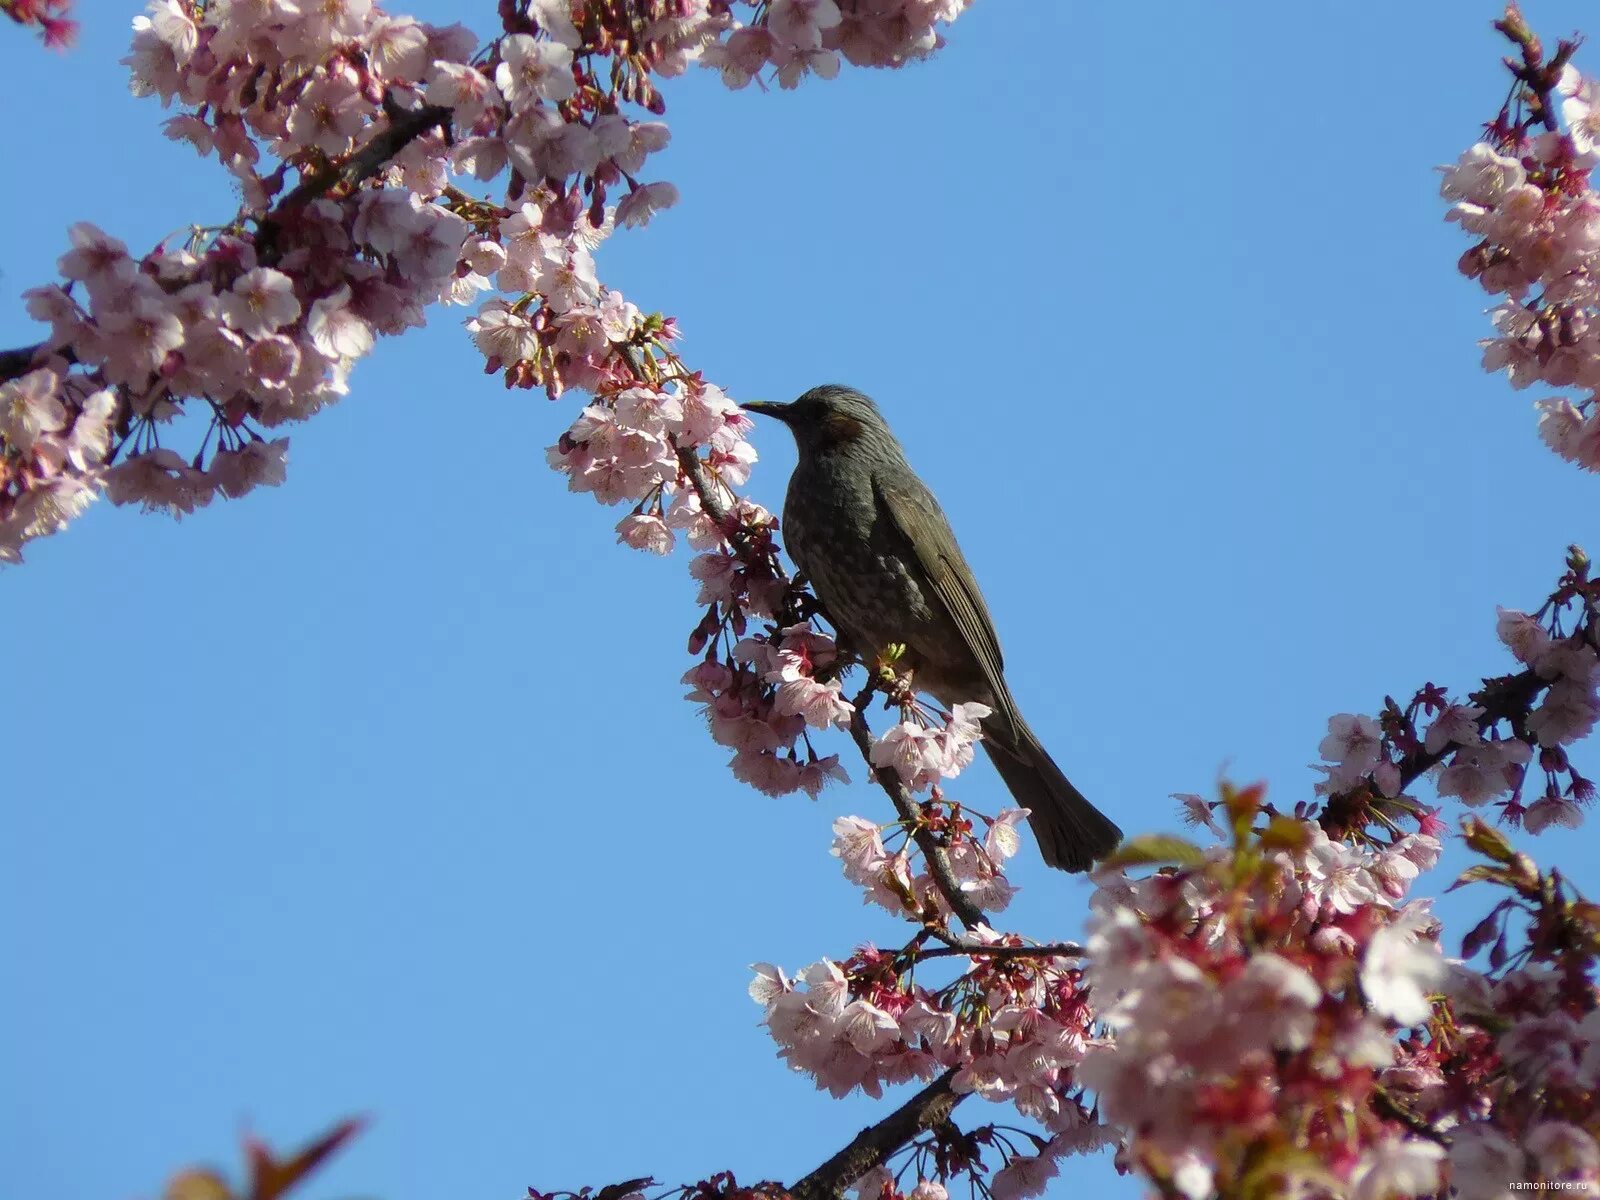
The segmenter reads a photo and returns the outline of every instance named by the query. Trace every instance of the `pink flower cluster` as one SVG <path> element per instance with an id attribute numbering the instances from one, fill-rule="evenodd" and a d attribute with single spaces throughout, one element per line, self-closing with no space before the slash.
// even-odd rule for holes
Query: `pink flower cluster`
<path id="1" fill-rule="evenodd" d="M 1484 1200 L 1505 1195 L 1516 1181 L 1539 1180 L 1564 1183 L 1571 1189 L 1600 1186 L 1600 1104 L 1600 1015 L 1593 986 L 1544 962 L 1489 978 L 1458 964 L 1451 967 L 1442 989 L 1448 1001 L 1426 1039 L 1407 1040 L 1397 1063 L 1383 1072 L 1379 1081 L 1413 1114 L 1450 1134 L 1446 1162 L 1460 1200 Z"/>
<path id="2" fill-rule="evenodd" d="M 940 778 L 952 778 L 973 761 L 975 745 L 982 735 L 980 721 L 992 712 L 987 706 L 976 703 L 956 704 L 940 729 L 919 722 L 902 721 L 874 740 L 870 759 L 874 766 L 892 769 L 912 791 L 919 791 L 935 786 Z"/>
<path id="3" fill-rule="evenodd" d="M 1490 127 L 1490 139 L 1473 144 L 1454 165 L 1443 168 L 1442 196 L 1453 204 L 1447 216 L 1479 241 L 1460 258 L 1459 269 L 1491 293 L 1508 297 L 1491 313 L 1497 336 L 1483 342 L 1485 370 L 1505 372 L 1513 387 L 1521 389 L 1536 383 L 1579 390 L 1580 398 L 1552 397 L 1537 401 L 1540 437 L 1561 457 L 1588 470 L 1600 470 L 1600 323 L 1600 198 L 1591 185 L 1591 172 L 1600 158 L 1600 87 L 1567 65 L 1556 88 L 1566 132 L 1549 129 L 1533 134 L 1527 122 L 1513 123 L 1506 112 Z"/>
<path id="4" fill-rule="evenodd" d="M 595 387 L 595 399 L 546 454 L 551 467 L 567 475 L 571 490 L 590 494 L 603 505 L 633 500 L 636 511 L 618 526 L 619 542 L 664 554 L 674 545 L 673 529 L 685 530 L 692 544 L 715 558 L 721 555 L 722 531 L 703 513 L 697 493 L 684 485 L 680 452 L 706 452 L 706 466 L 728 493 L 746 482 L 756 454 L 745 436 L 752 422 L 715 386 L 690 378 L 686 383 L 651 386 L 608 380 Z M 732 601 L 734 588 L 718 566 L 698 560 L 691 571 L 715 593 L 702 601 Z M 756 505 L 741 506 L 740 520 L 751 529 L 771 524 L 770 516 Z"/>
<path id="5" fill-rule="evenodd" d="M 617 348 L 675 337 L 671 320 L 648 318 L 597 281 L 591 251 L 615 224 L 642 225 L 678 195 L 670 183 L 639 181 L 647 159 L 667 144 L 665 124 L 628 115 L 629 104 L 656 116 L 665 108 L 652 77 L 677 74 L 715 49 L 737 24 L 723 0 L 651 0 L 607 7 L 555 0 L 501 6 L 503 33 L 483 55 L 471 31 L 390 15 L 370 0 L 220 0 L 198 7 L 176 0 L 154 0 L 136 21 L 128 63 L 133 91 L 182 108 L 165 130 L 230 171 L 245 197 L 241 211 L 227 226 L 137 258 L 99 229 L 78 225 L 61 269 L 67 283 L 30 292 L 30 312 L 53 330 L 26 368 L 8 376 L 0 461 L 0 559 L 17 560 L 23 541 L 61 529 L 103 486 L 114 500 L 179 514 L 282 478 L 287 441 L 268 441 L 256 428 L 306 418 L 345 393 L 348 373 L 378 337 L 419 325 L 433 300 L 464 304 L 494 287 L 514 299 L 488 299 L 468 325 L 488 367 L 514 386 L 620 392 L 637 382 Z M 933 24 L 955 17 L 963 5 L 912 0 L 863 4 L 842 15 L 829 0 L 757 5 L 757 25 L 795 52 L 824 37 L 861 61 L 895 64 L 933 48 Z M 653 447 L 626 437 L 619 483 L 600 465 L 581 473 L 601 495 L 668 484 L 677 474 L 661 438 Z M 704 445 L 726 483 L 739 484 L 755 454 L 726 430 L 686 435 L 680 446 Z M 212 418 L 198 453 L 182 454 L 162 443 L 163 428 L 195 402 Z M 474 199 L 451 183 L 454 176 L 487 181 L 509 171 L 505 205 Z M 663 548 L 659 513 L 637 513 L 621 532 L 629 544 Z M 685 409 L 715 389 L 686 388 Z"/>
<path id="6" fill-rule="evenodd" d="M 765 1022 L 785 1061 L 837 1097 L 858 1089 L 877 1097 L 884 1085 L 932 1077 L 942 1070 L 955 1068 L 954 1090 L 1009 1104 L 1061 1137 L 1055 1148 L 1063 1155 L 1088 1149 L 1072 1073 L 1091 1043 L 1092 1015 L 1083 986 L 1083 974 L 1070 960 L 1040 956 L 989 956 L 972 949 L 967 971 L 940 988 L 911 980 L 920 941 L 897 953 L 864 946 L 843 963 L 822 959 L 791 979 L 771 964 L 757 964 L 750 994 L 765 1009 Z M 973 940 L 996 946 L 1020 946 L 1021 939 L 979 928 Z"/>
<path id="7" fill-rule="evenodd" d="M 937 913 L 946 921 L 949 917 L 949 904 L 932 877 L 915 842 L 908 836 L 892 851 L 885 841 L 886 829 L 903 836 L 909 833 L 900 823 L 885 827 L 860 817 L 848 816 L 835 820 L 832 854 L 839 859 L 846 879 L 864 889 L 864 902 L 882 907 L 894 915 L 921 920 L 924 914 Z M 942 841 L 953 875 L 963 894 L 982 912 L 997 913 L 1008 907 L 1016 891 L 1004 874 L 1004 864 L 1022 845 L 1018 828 L 1026 819 L 1025 809 L 1007 809 L 987 821 L 986 835 L 979 841 L 972 822 L 961 807 L 941 798 L 922 804 L 917 818 Z"/>
<path id="8" fill-rule="evenodd" d="M 1544 622 L 1520 611 L 1499 609 L 1497 635 L 1517 660 L 1531 671 L 1522 706 L 1508 714 L 1490 714 L 1483 704 L 1453 702 L 1430 684 L 1404 710 L 1394 707 L 1379 717 L 1342 713 L 1329 719 L 1329 731 L 1319 747 L 1326 779 L 1317 790 L 1332 795 L 1350 793 L 1369 783 L 1376 795 L 1394 800 L 1419 766 L 1433 773 L 1440 797 L 1454 797 L 1471 808 L 1498 801 L 1508 817 L 1536 834 L 1552 826 L 1575 827 L 1582 822 L 1581 806 L 1594 798 L 1594 785 L 1572 766 L 1566 747 L 1591 733 L 1600 717 L 1600 664 L 1585 617 L 1575 631 L 1561 633 L 1564 608 L 1593 590 L 1587 579 L 1572 574 L 1553 598 Z M 1527 775 L 1534 763 L 1545 778 L 1542 794 L 1528 801 L 1523 794 Z"/>
<path id="9" fill-rule="evenodd" d="M 1276 816 L 1231 849 L 1185 851 L 1180 866 L 1137 881 L 1103 871 L 1094 897 L 1084 979 L 1116 1037 L 1088 1047 L 1076 1080 L 1096 1093 L 1107 1119 L 1127 1130 L 1127 1159 L 1169 1193 L 1199 1200 L 1218 1190 L 1230 1195 L 1247 1173 L 1266 1194 L 1411 1195 L 1439 1188 L 1442 1147 L 1376 1115 L 1372 1104 L 1376 1075 L 1397 1061 L 1392 1028 L 1424 1022 L 1433 1011 L 1429 996 L 1445 973 L 1426 901 L 1395 909 L 1411 879 L 1438 858 L 1438 840 L 1413 834 L 1379 850 L 1359 850 L 1331 840 L 1312 822 Z M 1249 827 L 1260 808 L 1259 792 L 1228 795 L 1228 815 Z"/>
<path id="10" fill-rule="evenodd" d="M 777 81 L 784 88 L 794 88 L 810 73 L 829 80 L 837 75 L 841 57 L 857 66 L 897 67 L 928 56 L 944 44 L 937 26 L 954 21 L 970 5 L 968 0 L 771 0 L 748 26 L 736 24 L 726 39 L 705 50 L 703 64 L 718 69 L 728 87 L 743 88 L 770 66 L 776 68 Z"/>
<path id="11" fill-rule="evenodd" d="M 832 639 L 804 625 L 795 625 L 770 635 L 744 637 L 735 644 L 723 662 L 714 643 L 710 655 L 683 677 L 692 688 L 687 698 L 701 705 L 714 741 L 735 751 L 729 765 L 735 776 L 773 797 L 802 790 L 814 798 L 829 779 L 848 780 L 837 755 L 818 756 L 805 735 L 807 728 L 821 729 L 848 722 L 853 710 L 840 693 L 837 679 L 818 680 L 816 673 L 834 666 L 837 655 Z M 727 602 L 719 596 L 714 611 Z"/>

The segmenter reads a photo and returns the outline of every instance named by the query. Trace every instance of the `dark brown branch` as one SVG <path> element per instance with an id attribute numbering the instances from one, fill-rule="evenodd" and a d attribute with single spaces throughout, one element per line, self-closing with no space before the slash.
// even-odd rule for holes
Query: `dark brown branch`
<path id="1" fill-rule="evenodd" d="M 1558 41 L 1556 53 L 1546 63 L 1541 41 L 1530 29 L 1516 4 L 1510 2 L 1503 17 L 1493 23 L 1493 27 L 1518 48 L 1521 61 L 1508 57 L 1503 61 L 1513 75 L 1527 90 L 1527 100 L 1532 118 L 1553 132 L 1559 131 L 1553 96 L 1564 68 L 1579 47 L 1579 40 L 1565 39 Z"/>
<path id="2" fill-rule="evenodd" d="M 373 176 L 415 139 L 434 128 L 448 125 L 453 110 L 442 106 L 424 105 L 412 110 L 401 109 L 387 93 L 382 103 L 389 120 L 388 125 L 357 152 L 339 163 L 307 176 L 277 204 L 261 222 L 255 238 L 258 261 L 269 264 L 277 259 L 277 237 L 285 218 L 337 187 L 353 189 Z"/>
<path id="3" fill-rule="evenodd" d="M 1422 1118 L 1399 1104 L 1389 1092 L 1380 1087 L 1374 1089 L 1372 1104 L 1374 1109 L 1381 1115 L 1397 1121 L 1404 1125 L 1411 1131 L 1442 1146 L 1450 1146 L 1450 1140 L 1446 1135 Z"/>
<path id="4" fill-rule="evenodd" d="M 1470 694 L 1469 699 L 1485 711 L 1476 723 L 1480 733 L 1487 734 L 1500 720 L 1511 721 L 1514 727 L 1527 718 L 1540 692 L 1551 685 L 1530 667 L 1517 674 L 1486 679 L 1481 689 Z M 1330 797 L 1319 822 L 1330 832 L 1347 828 L 1360 819 L 1373 798 L 1369 780 Z M 1419 742 L 1414 749 L 1402 756 L 1399 763 L 1401 791 L 1405 790 L 1460 747 L 1448 744 L 1436 752 L 1430 752 Z"/>
<path id="5" fill-rule="evenodd" d="M 1058 943 L 1035 946 L 997 945 L 986 945 L 966 939 L 952 937 L 945 940 L 945 945 L 919 948 L 915 955 L 919 959 L 954 956 L 985 956 L 993 958 L 1052 958 L 1056 957 L 1077 958 L 1084 957 L 1086 952 L 1082 946 L 1074 943 Z"/>
<path id="6" fill-rule="evenodd" d="M 951 1085 L 955 1074 L 953 1070 L 941 1076 L 884 1119 L 863 1130 L 842 1149 L 794 1185 L 790 1194 L 797 1200 L 837 1200 L 844 1195 L 845 1189 L 919 1135 L 945 1123 L 954 1108 L 965 1096 L 954 1092 Z"/>

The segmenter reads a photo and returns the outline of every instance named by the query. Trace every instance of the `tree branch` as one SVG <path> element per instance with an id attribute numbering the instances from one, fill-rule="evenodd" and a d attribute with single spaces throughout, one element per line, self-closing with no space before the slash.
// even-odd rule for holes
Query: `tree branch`
<path id="1" fill-rule="evenodd" d="M 917 1136 L 944 1123 L 965 1096 L 954 1092 L 951 1085 L 956 1072 L 952 1069 L 941 1076 L 884 1119 L 863 1130 L 842 1149 L 790 1188 L 793 1200 L 838 1200 L 847 1188 L 868 1171 L 883 1164 L 890 1156 Z"/>
<path id="2" fill-rule="evenodd" d="M 1503 17 L 1493 23 L 1493 27 L 1515 45 L 1520 51 L 1521 63 L 1510 57 L 1502 60 L 1515 78 L 1526 87 L 1531 119 L 1542 124 L 1551 132 L 1559 131 L 1553 96 L 1563 70 L 1579 46 L 1579 39 L 1563 39 L 1558 41 L 1556 54 L 1546 63 L 1542 43 L 1527 24 L 1516 4 L 1510 2 Z"/>
<path id="3" fill-rule="evenodd" d="M 277 259 L 277 238 L 284 219 L 339 185 L 351 190 L 374 175 L 416 138 L 433 128 L 448 124 L 454 111 L 444 106 L 424 105 L 412 110 L 401 109 L 386 92 L 383 98 L 383 109 L 389 120 L 387 126 L 358 151 L 341 162 L 304 177 L 260 222 L 255 239 L 258 261 L 269 265 Z"/>
<path id="4" fill-rule="evenodd" d="M 268 266 L 278 258 L 277 239 L 285 218 L 315 199 L 342 185 L 352 189 L 376 174 L 391 159 L 422 134 L 449 121 L 453 112 L 448 107 L 425 105 L 413 110 L 403 110 L 386 95 L 382 104 L 390 124 L 347 160 L 306 177 L 276 204 L 260 222 L 254 238 L 259 262 Z M 0 351 L 0 384 L 26 374 L 48 343 L 41 343 Z M 57 352 L 73 361 L 69 347 Z"/>
<path id="5" fill-rule="evenodd" d="M 850 731 L 864 762 L 888 796 L 926 858 L 933 879 L 952 911 L 969 931 L 986 922 L 984 914 L 962 890 L 943 847 L 921 821 L 912 795 L 898 775 L 890 769 L 873 767 L 871 760 L 871 740 L 864 716 L 865 705 L 875 689 L 871 683 L 854 699 Z M 712 477 L 702 461 L 691 448 L 676 447 L 679 463 L 699 498 L 704 511 L 730 534 L 731 507 L 724 498 L 722 485 Z M 628 360 L 636 375 L 643 378 L 643 373 L 630 354 Z M 736 553 L 742 548 L 734 542 Z"/>
<path id="6" fill-rule="evenodd" d="M 987 924 L 983 913 L 963 891 L 954 873 L 945 849 L 922 821 L 913 796 L 900 776 L 893 769 L 874 766 L 871 761 L 871 739 L 863 711 L 876 687 L 870 682 L 854 699 L 850 728 L 852 737 L 877 782 L 888 795 L 926 860 L 934 882 L 953 912 L 970 932 L 978 926 Z"/>
<path id="7" fill-rule="evenodd" d="M 1075 943 L 1057 943 L 1033 946 L 1001 945 L 987 945 L 966 939 L 952 937 L 944 940 L 944 945 L 928 948 L 919 948 L 915 957 L 919 959 L 953 956 L 985 956 L 998 959 L 1027 958 L 1033 957 L 1046 958 L 1062 957 L 1069 958 L 1082 958 L 1086 953 L 1084 947 Z"/>
<path id="8" fill-rule="evenodd" d="M 1403 1106 L 1385 1089 L 1379 1087 L 1374 1090 L 1372 1103 L 1374 1108 L 1379 1114 L 1397 1121 L 1406 1126 L 1409 1130 L 1442 1146 L 1450 1146 L 1450 1139 L 1430 1123 Z"/>
<path id="9" fill-rule="evenodd" d="M 1540 692 L 1550 686 L 1532 667 L 1513 675 L 1485 679 L 1482 688 L 1469 694 L 1469 699 L 1485 711 L 1476 723 L 1480 732 L 1486 734 L 1501 720 L 1511 721 L 1515 725 L 1528 716 Z M 1373 787 L 1369 775 L 1354 787 L 1330 796 L 1319 821 L 1330 833 L 1347 828 L 1362 817 L 1372 800 Z M 1436 752 L 1430 752 L 1420 742 L 1399 761 L 1401 791 L 1406 789 L 1460 747 L 1449 743 Z"/>

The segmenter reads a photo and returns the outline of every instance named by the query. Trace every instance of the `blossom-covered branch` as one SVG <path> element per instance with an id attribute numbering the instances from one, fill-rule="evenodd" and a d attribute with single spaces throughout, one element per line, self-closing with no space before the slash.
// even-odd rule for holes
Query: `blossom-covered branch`
<path id="1" fill-rule="evenodd" d="M 1590 559 L 1574 545 L 1556 587 L 1534 614 L 1501 608 L 1496 626 L 1500 639 L 1524 669 L 1487 679 L 1463 701 L 1452 701 L 1445 689 L 1429 682 L 1403 706 L 1388 697 L 1378 718 L 1345 713 L 1332 718 L 1322 747 L 1328 799 L 1322 813 L 1322 822 L 1336 837 L 1405 808 L 1420 813 L 1403 793 L 1426 774 L 1435 774 L 1438 794 L 1475 808 L 1495 800 L 1507 819 L 1536 833 L 1553 825 L 1575 828 L 1595 794 L 1594 783 L 1572 764 L 1567 747 L 1591 733 L 1600 717 L 1600 582 L 1590 577 Z M 1544 777 L 1540 794 L 1529 800 L 1524 791 L 1531 766 Z"/>
<path id="2" fill-rule="evenodd" d="M 1600 158 L 1600 84 L 1580 73 L 1573 60 L 1580 43 L 1575 39 L 1561 40 L 1549 56 L 1513 2 L 1494 27 L 1514 45 L 1516 53 L 1503 61 L 1514 79 L 1511 94 L 1475 144 L 1444 172 L 1441 194 L 1452 206 L 1447 216 L 1478 241 L 1459 258 L 1459 270 L 1492 294 L 1507 297 L 1491 313 L 1497 336 L 1482 341 L 1484 369 L 1505 372 L 1514 389 L 1542 383 L 1579 392 L 1578 398 L 1551 396 L 1537 401 L 1539 435 L 1555 453 L 1587 470 L 1600 471 L 1600 295 L 1596 282 L 1600 277 L 1600 199 L 1590 177 Z"/>

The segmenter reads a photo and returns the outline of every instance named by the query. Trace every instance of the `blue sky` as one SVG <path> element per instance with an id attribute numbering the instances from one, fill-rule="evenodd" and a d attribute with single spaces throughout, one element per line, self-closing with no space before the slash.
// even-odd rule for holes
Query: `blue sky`
<path id="1" fill-rule="evenodd" d="M 304 1196 L 491 1199 L 634 1176 L 792 1178 L 823 1159 L 886 1106 L 830 1100 L 781 1067 L 744 991 L 751 961 L 801 965 L 901 929 L 861 903 L 826 852 L 834 816 L 885 811 L 863 778 L 814 802 L 763 798 L 733 781 L 678 684 L 697 611 L 684 567 L 613 546 L 614 513 L 567 492 L 542 456 L 577 410 L 485 379 L 453 309 L 421 334 L 379 345 L 343 404 L 293 432 L 289 483 L 175 522 L 101 506 L 6 575 L 9 779 L 0 811 L 0 1026 L 0 1197 L 148 1198 L 185 1162 L 233 1165 L 243 1129 L 289 1145 L 356 1111 L 373 1126 Z M 1075 781 L 1132 832 L 1176 825 L 1170 793 L 1264 778 L 1284 806 L 1308 795 L 1326 718 L 1435 681 L 1460 689 L 1510 666 L 1493 635 L 1495 605 L 1537 605 L 1574 540 L 1600 552 L 1594 487 L 1536 442 L 1530 400 L 1476 366 L 1486 298 L 1452 269 L 1466 243 L 1443 221 L 1432 166 L 1456 157 L 1505 93 L 1490 5 L 1393 5 L 1380 22 L 1320 5 L 1015 5 L 979 3 L 933 62 L 784 91 L 729 93 L 708 73 L 668 85 L 673 143 L 657 171 L 683 189 L 681 207 L 605 245 L 600 274 L 642 306 L 679 316 L 687 359 L 738 398 L 786 398 L 828 380 L 875 394 L 950 515 L 996 616 L 1019 703 Z M 129 98 L 120 66 L 131 8 L 84 0 L 82 44 L 60 57 L 11 32 L 0 45 L 12 185 L 0 191 L 0 345 L 34 338 L 17 295 L 53 275 L 68 221 L 89 218 L 141 249 L 175 228 L 233 213 L 222 175 L 160 136 L 158 105 Z M 1041 938 L 1078 933 L 1089 887 L 1041 868 L 1027 851 L 1013 925 Z M 1527 846 L 1600 894 L 1594 826 Z M 753 495 L 776 509 L 794 453 L 782 429 L 762 427 Z M 1586 5 L 1526 5 L 1551 40 L 1583 19 Z M 981 809 L 998 807 L 999 782 L 985 766 L 958 793 Z M 1075 1161 L 1056 1190 L 1104 1185 L 1108 1160 Z M 1485 908 L 1470 890 L 1449 898 L 1446 914 Z"/>

